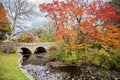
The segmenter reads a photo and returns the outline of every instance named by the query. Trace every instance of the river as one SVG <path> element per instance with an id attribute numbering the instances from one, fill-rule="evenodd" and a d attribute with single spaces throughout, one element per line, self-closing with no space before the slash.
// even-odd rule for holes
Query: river
<path id="1" fill-rule="evenodd" d="M 120 73 L 115 71 L 106 70 L 106 69 L 95 66 L 84 64 L 83 66 L 79 67 L 75 66 L 71 66 L 65 65 L 61 66 L 57 66 L 57 62 L 58 63 L 61 65 L 62 65 L 59 61 L 50 61 L 50 56 L 48 53 L 44 53 L 39 55 L 37 54 L 31 54 L 31 55 L 27 60 L 25 57 L 25 61 L 23 57 L 23 62 L 23 64 L 22 62 L 23 68 L 23 69 L 27 71 L 34 79 L 35 80 L 120 80 Z M 53 65 L 55 66 L 51 66 L 51 64 Z"/>

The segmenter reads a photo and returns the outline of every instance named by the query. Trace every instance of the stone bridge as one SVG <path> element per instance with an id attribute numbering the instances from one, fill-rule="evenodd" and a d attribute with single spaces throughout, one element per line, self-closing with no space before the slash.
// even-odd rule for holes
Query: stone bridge
<path id="1" fill-rule="evenodd" d="M 5 42 L 0 44 L 0 49 L 5 48 L 5 49 L 9 46 L 17 47 L 16 48 L 16 52 L 21 56 L 20 61 L 19 59 L 20 64 L 24 65 L 29 64 L 39 65 L 44 64 L 50 60 L 50 54 L 48 54 L 47 49 L 55 44 L 53 42 L 49 42 L 43 43 L 45 42 L 35 43 L 7 43 Z"/>
<path id="2" fill-rule="evenodd" d="M 11 45 L 17 48 L 17 50 L 21 48 L 28 48 L 33 54 L 34 52 L 38 47 L 45 48 L 46 50 L 51 46 L 55 44 L 52 42 L 40 42 L 36 43 L 38 42 L 34 43 L 9 43 L 3 42 L 5 43 L 1 43 L 0 46 L 4 47 L 10 45 Z"/>

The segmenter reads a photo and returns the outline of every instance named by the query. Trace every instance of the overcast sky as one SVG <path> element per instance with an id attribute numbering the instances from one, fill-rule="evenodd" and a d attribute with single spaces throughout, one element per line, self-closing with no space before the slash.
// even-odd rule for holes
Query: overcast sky
<path id="1" fill-rule="evenodd" d="M 32 16 L 27 22 L 26 20 L 28 28 L 36 28 L 43 27 L 43 24 L 47 23 L 50 19 L 48 19 L 48 18 L 44 16 L 44 14 L 39 11 L 39 4 L 46 3 L 48 3 L 52 1 L 53 0 L 27 0 L 30 2 L 35 5 L 35 9 L 34 9 L 37 14 L 37 16 L 36 14 L 33 18 Z"/>

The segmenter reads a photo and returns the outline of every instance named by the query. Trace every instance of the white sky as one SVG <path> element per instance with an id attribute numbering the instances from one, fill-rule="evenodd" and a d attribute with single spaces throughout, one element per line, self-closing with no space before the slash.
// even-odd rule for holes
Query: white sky
<path id="1" fill-rule="evenodd" d="M 27 0 L 36 4 L 39 3 L 45 3 L 43 2 L 47 3 L 45 2 L 51 2 L 53 0 Z"/>
<path id="2" fill-rule="evenodd" d="M 29 2 L 35 5 L 35 9 L 34 9 L 37 14 L 36 16 L 31 18 L 31 20 L 30 18 L 28 22 L 27 20 L 27 25 L 29 25 L 29 26 L 25 28 L 35 28 L 38 27 L 36 28 L 42 27 L 44 26 L 42 25 L 46 23 L 50 21 L 49 20 L 48 18 L 44 16 L 44 14 L 39 11 L 39 4 L 45 3 L 49 3 L 53 1 L 54 0 L 28 0 Z M 63 0 L 59 0 L 61 1 Z"/>

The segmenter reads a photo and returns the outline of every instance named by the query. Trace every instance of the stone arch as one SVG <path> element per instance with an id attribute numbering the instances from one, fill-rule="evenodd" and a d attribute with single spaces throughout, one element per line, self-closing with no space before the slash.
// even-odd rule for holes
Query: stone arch
<path id="1" fill-rule="evenodd" d="M 35 54 L 39 54 L 46 53 L 48 51 L 43 47 L 37 47 L 34 53 Z"/>
<path id="2" fill-rule="evenodd" d="M 27 60 L 31 55 L 32 54 L 30 50 L 28 48 L 24 47 L 23 47 L 19 49 L 23 50 L 22 51 L 22 53 L 21 53 L 23 57 L 23 60 Z"/>

